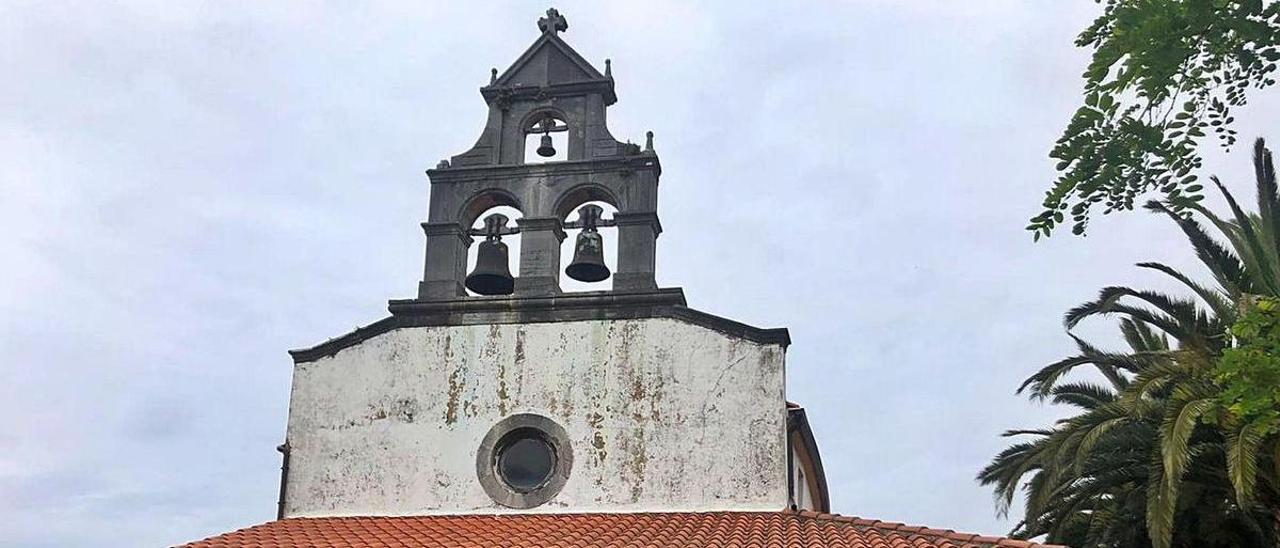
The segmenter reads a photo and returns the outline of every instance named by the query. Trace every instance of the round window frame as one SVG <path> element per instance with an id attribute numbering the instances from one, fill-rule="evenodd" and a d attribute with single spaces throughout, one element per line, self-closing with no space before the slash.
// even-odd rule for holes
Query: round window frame
<path id="1" fill-rule="evenodd" d="M 546 503 L 556 496 L 567 482 L 573 465 L 573 454 L 565 429 L 549 418 L 534 414 L 516 414 L 501 420 L 488 431 L 481 443 L 476 458 L 477 476 L 485 492 L 497 503 L 508 508 L 519 509 L 533 508 Z M 498 470 L 498 457 L 505 445 L 512 442 L 511 436 L 523 431 L 533 431 L 552 449 L 553 465 L 549 477 L 538 486 L 529 490 L 520 490 L 508 484 Z"/>
<path id="2" fill-rule="evenodd" d="M 509 489 L 522 493 L 528 493 L 540 489 L 550 482 L 555 473 L 555 467 L 559 460 L 555 447 L 543 431 L 531 428 L 516 428 L 501 437 L 495 446 L 495 468 L 497 475 Z M 532 441 L 540 445 L 539 450 L 545 450 L 548 454 L 548 466 L 536 484 L 531 487 L 523 487 L 514 485 L 509 475 L 503 472 L 503 459 L 515 444 L 523 441 Z"/>

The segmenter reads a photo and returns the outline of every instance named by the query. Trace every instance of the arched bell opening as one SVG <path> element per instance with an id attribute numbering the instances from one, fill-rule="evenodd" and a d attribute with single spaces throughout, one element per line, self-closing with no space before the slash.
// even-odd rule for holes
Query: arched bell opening
<path id="1" fill-rule="evenodd" d="M 520 239 L 517 222 L 524 215 L 513 206 L 501 205 L 490 207 L 476 214 L 470 228 L 473 241 L 467 252 L 467 276 L 464 282 L 468 295 L 475 296 L 482 295 L 486 296 L 509 295 L 513 293 L 515 276 L 519 273 Z"/>
<path id="2" fill-rule="evenodd" d="M 568 132 L 569 126 L 562 116 L 552 111 L 542 111 L 529 116 L 522 128 L 525 136 L 524 143 L 524 156 L 523 160 L 525 164 L 534 164 L 564 161 L 568 159 Z"/>
<path id="3" fill-rule="evenodd" d="M 500 188 L 490 188 L 474 193 L 466 202 L 457 213 L 455 218 L 464 226 L 473 226 L 478 222 L 482 224 L 483 217 L 487 215 L 491 209 L 501 206 L 507 206 L 507 211 L 514 210 L 517 214 L 522 208 L 521 204 L 517 197 L 508 191 Z M 523 217 L 520 213 L 517 217 Z"/>
<path id="4" fill-rule="evenodd" d="M 591 200 L 579 204 L 561 219 L 565 226 L 565 245 L 561 246 L 561 265 L 565 265 L 560 274 L 559 284 L 563 292 L 612 290 L 613 286 L 613 273 L 617 272 L 618 242 L 617 228 L 612 224 L 618 209 L 610 203 L 602 200 Z"/>

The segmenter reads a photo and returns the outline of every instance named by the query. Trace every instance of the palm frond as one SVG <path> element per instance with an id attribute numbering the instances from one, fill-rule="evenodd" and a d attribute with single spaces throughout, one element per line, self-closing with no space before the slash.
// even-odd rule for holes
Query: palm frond
<path id="1" fill-rule="evenodd" d="M 1077 448 L 1076 456 L 1074 465 L 1076 469 L 1083 469 L 1088 459 L 1094 456 L 1093 451 L 1095 447 L 1102 438 L 1116 428 L 1123 425 L 1132 419 L 1126 416 L 1121 416 L 1108 419 L 1096 425 L 1088 431 Z"/>
<path id="2" fill-rule="evenodd" d="M 1049 396 L 1057 380 L 1078 366 L 1091 364 L 1095 362 L 1091 357 L 1084 355 L 1079 355 L 1063 359 L 1046 366 L 1025 380 L 1018 388 L 1016 392 L 1020 394 L 1030 386 L 1031 390 L 1031 398 L 1036 399 L 1043 399 Z"/>
<path id="3" fill-rule="evenodd" d="M 1072 405 L 1087 410 L 1092 410 L 1115 401 L 1118 396 L 1112 389 L 1088 382 L 1077 382 L 1057 385 L 1051 389 L 1052 401 L 1055 403 Z"/>
<path id="4" fill-rule="evenodd" d="M 1229 296 L 1218 290 L 1207 287 L 1192 280 L 1184 274 L 1169 266 L 1156 262 L 1136 263 L 1138 267 L 1151 269 L 1159 271 L 1177 280 L 1187 286 L 1201 298 L 1222 321 L 1229 324 L 1234 322 L 1236 314 L 1236 309 Z"/>
<path id="5" fill-rule="evenodd" d="M 1117 292 L 1105 293 L 1097 300 L 1082 304 L 1070 310 L 1065 316 L 1064 323 L 1068 329 L 1074 328 L 1079 322 L 1088 317 L 1096 315 L 1120 314 L 1128 316 L 1132 319 L 1151 325 L 1173 337 L 1181 342 L 1189 342 L 1194 341 L 1194 325 L 1184 325 L 1178 319 L 1163 313 L 1140 307 L 1132 306 L 1117 302 L 1125 294 Z M 1116 290 L 1129 288 L 1106 288 Z"/>
<path id="6" fill-rule="evenodd" d="M 985 467 L 979 473 L 976 479 L 983 485 L 996 485 L 995 493 L 998 505 L 1005 512 L 1011 504 L 1021 477 L 1038 466 L 1037 457 L 1044 445 L 1042 442 L 1022 442 L 1010 446 L 1002 451 Z"/>
<path id="7" fill-rule="evenodd" d="M 1044 367 L 1028 378 L 1019 387 L 1015 393 L 1020 393 L 1031 387 L 1031 399 L 1042 400 L 1050 396 L 1055 385 L 1061 378 L 1081 365 L 1091 365 L 1111 383 L 1113 390 L 1121 390 L 1128 385 L 1129 380 L 1121 371 L 1135 372 L 1141 369 L 1140 356 L 1107 352 L 1099 349 L 1073 334 L 1068 333 L 1076 343 L 1082 354 L 1060 360 Z"/>
<path id="8" fill-rule="evenodd" d="M 1254 222 L 1241 208 L 1224 184 L 1216 177 L 1210 177 L 1219 189 L 1236 219 L 1234 226 L 1239 232 L 1239 241 L 1236 251 L 1242 258 L 1252 258 L 1253 265 L 1246 259 L 1246 263 L 1253 274 L 1253 278 L 1269 291 L 1271 295 L 1280 295 L 1280 284 L 1276 281 L 1277 263 L 1277 255 L 1274 246 L 1268 246 L 1254 226 Z"/>
<path id="9" fill-rule="evenodd" d="M 1131 318 L 1121 318 L 1119 323 L 1123 336 L 1133 352 L 1142 353 L 1165 351 L 1169 350 L 1168 337 L 1162 333 L 1158 333 L 1145 323 Z"/>
<path id="10" fill-rule="evenodd" d="M 1237 502 L 1243 507 L 1247 507 L 1253 503 L 1255 488 L 1258 476 L 1259 449 L 1266 438 L 1266 431 L 1259 423 L 1255 422 L 1245 423 L 1240 429 L 1228 433 L 1228 447 L 1227 460 L 1228 474 L 1235 491 Z"/>
<path id="11" fill-rule="evenodd" d="M 1152 466 L 1149 472 L 1148 481 L 1146 511 L 1146 523 L 1153 548 L 1170 548 L 1172 541 L 1173 528 L 1176 511 L 1176 501 L 1180 483 L 1168 481 L 1162 465 L 1162 458 L 1160 452 L 1152 452 Z"/>
<path id="12" fill-rule="evenodd" d="M 1246 273 L 1244 264 L 1236 254 L 1209 235 L 1199 223 L 1176 212 L 1165 204 L 1155 201 L 1149 201 L 1145 207 L 1149 210 L 1164 214 L 1176 223 L 1187 237 L 1201 262 L 1210 270 L 1216 280 L 1233 298 L 1243 293 L 1254 291 L 1252 283 Z M 1192 209 L 1201 210 L 1192 205 Z"/>
<path id="13" fill-rule="evenodd" d="M 1010 429 L 1001 433 L 1001 437 L 1011 437 L 1023 435 L 1028 435 L 1049 436 L 1055 432 L 1049 429 Z"/>
<path id="14" fill-rule="evenodd" d="M 1276 174 L 1271 153 L 1266 147 L 1264 139 L 1260 138 L 1255 141 L 1253 155 L 1261 231 L 1265 233 L 1267 240 L 1267 245 L 1272 248 L 1280 247 L 1280 190 L 1277 186 Z"/>
<path id="15" fill-rule="evenodd" d="M 1180 483 L 1191 456 L 1189 442 L 1193 432 L 1200 423 L 1200 418 L 1218 404 L 1215 398 L 1200 398 L 1178 402 L 1167 414 L 1161 429 L 1161 446 L 1162 463 L 1165 473 L 1165 480 L 1171 485 Z"/>

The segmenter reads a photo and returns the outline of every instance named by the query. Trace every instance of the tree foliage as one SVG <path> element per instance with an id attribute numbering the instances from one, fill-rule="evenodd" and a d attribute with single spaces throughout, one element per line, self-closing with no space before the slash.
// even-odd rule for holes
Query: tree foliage
<path id="1" fill-rule="evenodd" d="M 1246 104 L 1249 91 L 1273 86 L 1280 53 L 1280 3 L 1260 0 L 1098 0 L 1104 12 L 1078 36 L 1075 45 L 1093 49 L 1092 59 L 1084 75 L 1084 104 L 1078 108 L 1050 153 L 1059 175 L 1042 202 L 1042 211 L 1033 217 L 1027 227 L 1037 239 L 1070 220 L 1073 234 L 1085 234 L 1091 214 L 1130 210 L 1143 195 L 1159 191 L 1176 209 L 1202 198 L 1196 172 L 1203 164 L 1197 149 L 1209 137 L 1226 148 L 1236 141 L 1233 109 Z"/>
<path id="2" fill-rule="evenodd" d="M 1235 346 L 1224 351 L 1215 371 L 1215 380 L 1223 389 L 1219 397 L 1220 402 L 1229 412 L 1232 418 L 1252 425 L 1257 432 L 1264 435 L 1276 433 L 1280 428 L 1280 300 L 1270 297 L 1263 297 L 1252 303 L 1231 330 L 1237 342 Z"/>
<path id="3" fill-rule="evenodd" d="M 1012 534 L 1023 537 L 1047 536 L 1049 541 L 1083 547 L 1273 547 L 1280 543 L 1280 322 L 1280 196 L 1270 154 L 1260 139 L 1255 148 L 1258 213 L 1246 213 L 1222 184 L 1215 180 L 1232 213 L 1222 218 L 1193 200 L 1181 198 L 1146 204 L 1150 210 L 1168 217 L 1179 227 L 1215 280 L 1208 285 L 1161 263 L 1140 263 L 1185 285 L 1191 298 L 1125 287 L 1104 287 L 1096 299 L 1069 310 L 1063 320 L 1068 330 L 1090 317 L 1117 316 L 1128 350 L 1106 352 L 1076 337 L 1077 355 L 1046 365 L 1019 387 L 1037 398 L 1076 407 L 1080 411 L 1047 429 L 1010 431 L 1009 435 L 1035 435 L 999 453 L 977 478 L 994 487 L 1001 511 L 1007 511 L 1018 489 L 1025 491 L 1025 516 Z M 1083 367 L 1093 370 L 1105 383 L 1079 382 L 1068 377 Z"/>

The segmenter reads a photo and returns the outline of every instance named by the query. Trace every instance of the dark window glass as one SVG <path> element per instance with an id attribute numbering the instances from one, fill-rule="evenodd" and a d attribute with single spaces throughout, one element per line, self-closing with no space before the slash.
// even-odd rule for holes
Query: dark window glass
<path id="1" fill-rule="evenodd" d="M 555 458 L 553 449 L 542 437 L 533 432 L 515 432 L 499 451 L 497 462 L 498 473 L 507 484 L 515 490 L 525 492 L 534 490 L 544 484 L 553 471 Z"/>

